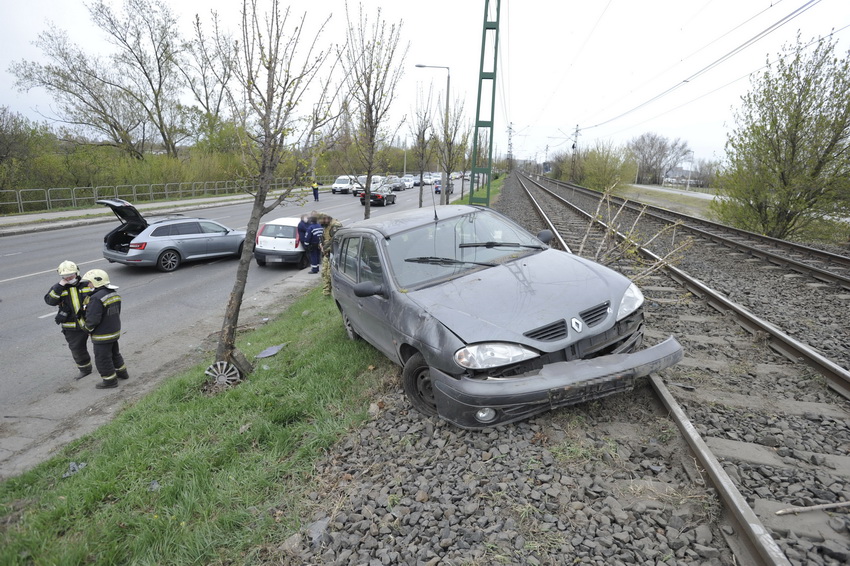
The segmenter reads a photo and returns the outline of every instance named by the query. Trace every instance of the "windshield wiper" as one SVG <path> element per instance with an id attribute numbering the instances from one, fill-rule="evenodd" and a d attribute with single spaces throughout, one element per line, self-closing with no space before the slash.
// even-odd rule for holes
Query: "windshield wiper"
<path id="1" fill-rule="evenodd" d="M 482 247 L 486 248 L 505 247 L 515 247 L 535 249 L 543 250 L 546 247 L 535 244 L 522 244 L 515 242 L 500 242 L 490 241 L 488 242 L 481 242 L 463 243 L 459 244 L 459 248 L 463 248 Z"/>
<path id="2" fill-rule="evenodd" d="M 470 264 L 491 267 L 499 265 L 495 263 L 460 260 L 449 258 L 426 256 L 416 257 L 407 258 L 403 261 L 407 262 L 446 266 L 462 264 Z"/>

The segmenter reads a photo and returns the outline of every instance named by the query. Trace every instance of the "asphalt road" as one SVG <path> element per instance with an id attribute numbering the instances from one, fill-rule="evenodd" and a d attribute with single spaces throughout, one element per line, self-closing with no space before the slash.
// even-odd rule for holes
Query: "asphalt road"
<path id="1" fill-rule="evenodd" d="M 107 421 L 122 405 L 149 391 L 161 380 L 200 361 L 213 361 L 209 351 L 221 326 L 226 303 L 233 286 L 237 260 L 231 258 L 185 264 L 172 273 L 108 263 L 101 254 L 103 236 L 116 225 L 111 221 L 0 238 L 0 309 L 3 318 L 0 333 L 0 478 L 18 474 L 48 457 L 56 449 Z M 53 319 L 56 309 L 46 305 L 42 298 L 57 279 L 56 266 L 65 259 L 75 261 L 83 273 L 90 268 L 106 269 L 122 297 L 122 336 L 120 344 L 132 379 L 111 390 L 96 390 L 97 372 L 79 381 L 72 379 L 77 372 L 66 343 Z M 252 262 L 240 317 L 240 326 L 260 323 L 263 318 L 279 312 L 283 295 L 296 293 L 318 282 L 317 276 L 287 265 L 271 265 L 262 269 Z M 291 204 L 271 212 L 265 219 L 300 215 L 313 209 L 328 213 L 346 225 L 363 218 L 363 206 L 350 195 L 322 194 L 318 203 Z M 245 229 L 252 205 L 247 202 L 183 213 L 213 219 L 233 229 Z M 372 217 L 418 207 L 418 189 L 399 192 L 396 205 L 370 208 Z"/>

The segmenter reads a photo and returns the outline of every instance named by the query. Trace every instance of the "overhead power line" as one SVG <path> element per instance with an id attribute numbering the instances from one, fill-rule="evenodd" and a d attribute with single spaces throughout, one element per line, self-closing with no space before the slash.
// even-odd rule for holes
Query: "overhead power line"
<path id="1" fill-rule="evenodd" d="M 792 12 L 732 50 L 661 93 L 638 105 L 616 116 L 602 122 L 583 128 L 588 129 L 595 128 L 610 123 L 634 112 L 667 95 L 716 67 L 744 50 L 782 26 L 816 5 L 823 0 L 810 0 L 806 3 Z"/>

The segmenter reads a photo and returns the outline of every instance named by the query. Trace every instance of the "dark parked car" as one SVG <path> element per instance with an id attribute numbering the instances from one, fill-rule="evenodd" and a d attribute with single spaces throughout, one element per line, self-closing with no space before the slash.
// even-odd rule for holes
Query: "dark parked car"
<path id="1" fill-rule="evenodd" d="M 372 190 L 370 194 L 370 202 L 372 206 L 385 206 L 389 204 L 394 204 L 396 201 L 396 196 L 390 188 L 386 186 L 382 186 Z M 361 195 L 360 200 L 361 204 L 365 206 L 365 195 Z"/>
<path id="2" fill-rule="evenodd" d="M 520 420 L 547 410 L 631 390 L 636 379 L 677 363 L 684 353 L 674 337 L 641 351 L 644 322 L 642 292 L 625 277 L 596 263 L 546 246 L 552 234 L 544 230 L 537 238 L 502 215 L 483 207 L 450 205 L 395 213 L 355 223 L 336 232 L 331 270 L 333 295 L 350 339 L 363 338 L 401 367 L 403 388 L 413 407 L 427 415 L 437 415 L 463 428 L 475 429 Z"/>
<path id="3" fill-rule="evenodd" d="M 96 202 L 111 208 L 121 222 L 120 226 L 110 231 L 104 238 L 103 257 L 109 261 L 134 266 L 155 266 L 161 271 L 169 272 L 175 270 L 185 261 L 241 255 L 246 232 L 231 229 L 212 220 L 180 216 L 161 219 L 149 223 L 130 202 L 120 199 L 103 199 Z"/>

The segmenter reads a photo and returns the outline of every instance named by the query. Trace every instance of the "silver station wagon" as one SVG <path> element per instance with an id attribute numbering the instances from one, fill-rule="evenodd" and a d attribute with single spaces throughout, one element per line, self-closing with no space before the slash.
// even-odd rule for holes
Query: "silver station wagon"
<path id="1" fill-rule="evenodd" d="M 110 207 L 122 223 L 104 237 L 103 257 L 109 261 L 134 266 L 154 266 L 161 271 L 168 272 L 173 271 L 186 261 L 241 255 L 246 232 L 229 228 L 212 220 L 181 216 L 169 217 L 148 222 L 131 203 L 121 199 L 101 199 L 97 203 Z"/>
<path id="2" fill-rule="evenodd" d="M 402 367 L 403 390 L 414 408 L 427 415 L 438 415 L 460 427 L 474 429 L 517 421 L 548 410 L 631 390 L 637 378 L 678 363 L 684 352 L 673 336 L 652 347 L 641 349 L 644 328 L 643 295 L 636 285 L 615 271 L 569 253 L 549 248 L 550 232 L 544 231 L 536 237 L 505 217 L 488 208 L 460 205 L 400 212 L 350 224 L 336 232 L 331 270 L 333 295 L 350 338 L 365 340 Z"/>

